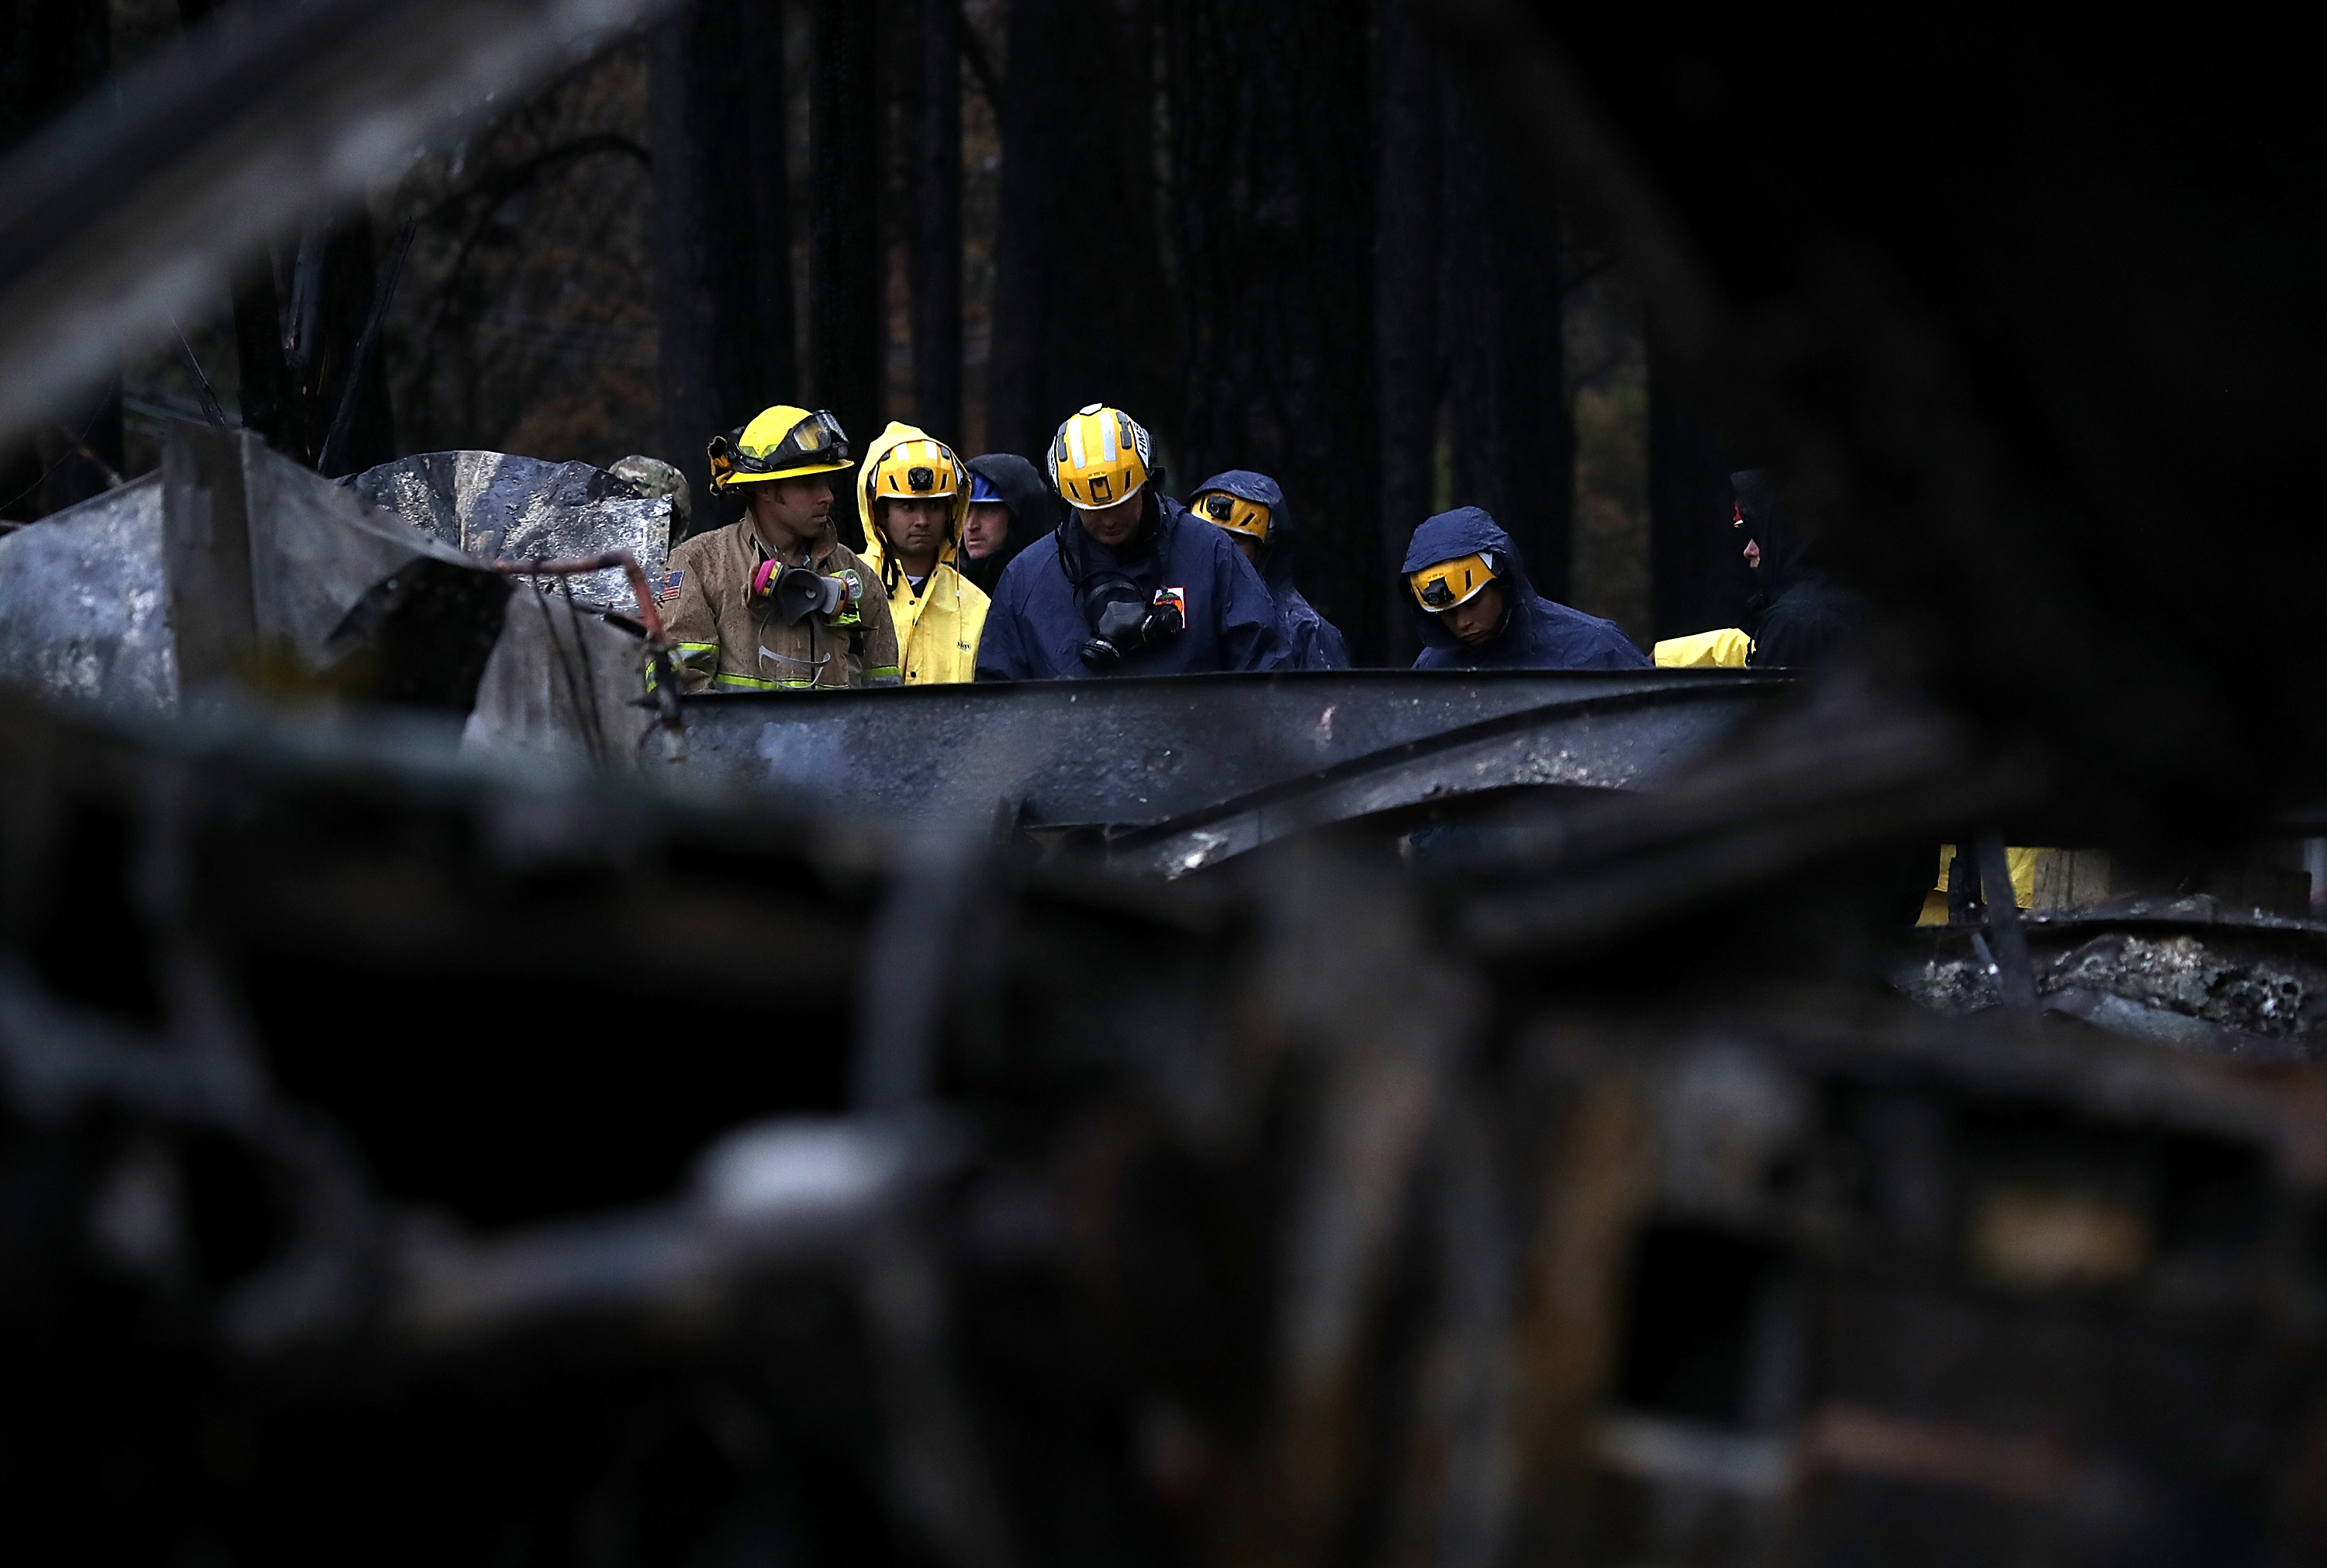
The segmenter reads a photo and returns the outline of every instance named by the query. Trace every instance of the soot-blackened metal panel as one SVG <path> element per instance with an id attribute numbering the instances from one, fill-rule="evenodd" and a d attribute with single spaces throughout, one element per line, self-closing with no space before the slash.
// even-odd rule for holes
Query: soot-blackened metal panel
<path id="1" fill-rule="evenodd" d="M 840 811 L 884 817 L 981 821 L 1005 808 L 1029 826 L 1156 825 L 1195 815 L 1254 810 L 1322 787 L 1350 793 L 1319 821 L 1427 798 L 1542 781 L 1623 787 L 1646 783 L 1787 689 L 1784 677 L 1716 672 L 1357 672 L 1133 677 L 1102 681 L 927 686 L 825 695 L 703 695 L 686 705 L 692 766 L 721 779 L 812 794 Z M 1371 759 L 1407 771 L 1379 800 L 1357 782 Z M 1563 739 L 1547 756 L 1530 733 L 1556 725 Z M 1435 778 L 1422 759 L 1443 754 L 1446 762 Z"/>

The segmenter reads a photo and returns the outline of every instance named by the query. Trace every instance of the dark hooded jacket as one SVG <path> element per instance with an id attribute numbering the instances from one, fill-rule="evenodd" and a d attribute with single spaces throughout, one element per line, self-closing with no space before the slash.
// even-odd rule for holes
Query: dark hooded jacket
<path id="1" fill-rule="evenodd" d="M 1061 519 L 1061 507 L 1040 469 L 1026 458 L 1010 453 L 994 453 L 970 460 L 967 467 L 997 488 L 1011 518 L 1009 531 L 1000 549 L 982 561 L 964 561 L 965 574 L 990 596 L 1007 564 L 1033 542 L 1056 527 Z"/>
<path id="2" fill-rule="evenodd" d="M 1652 662 L 1612 623 L 1540 596 L 1533 590 L 1523 559 L 1508 536 L 1483 509 L 1466 507 L 1429 518 L 1415 532 L 1401 571 L 1409 574 L 1434 564 L 1491 551 L 1505 564 L 1501 574 L 1511 605 L 1498 632 L 1480 648 L 1465 647 L 1444 625 L 1441 617 L 1415 607 L 1425 645 L 1415 668 L 1628 669 L 1651 667 Z"/>
<path id="3" fill-rule="evenodd" d="M 1744 537 L 1760 546 L 1760 564 L 1753 573 L 1759 585 L 1754 607 L 1761 613 L 1751 630 L 1754 644 L 1746 662 L 1752 667 L 1799 667 L 1814 664 L 1864 625 L 1868 609 L 1862 596 L 1834 580 L 1818 559 L 1812 541 L 1794 527 L 1768 471 L 1753 469 L 1731 475 Z"/>
<path id="4" fill-rule="evenodd" d="M 1275 605 L 1257 574 L 1220 528 L 1198 520 L 1151 483 L 1145 527 L 1118 555 L 1090 537 L 1072 513 L 1051 532 L 1030 543 L 1001 574 L 980 641 L 976 677 L 980 681 L 1078 678 L 1096 673 L 1137 675 L 1289 668 L 1289 652 L 1277 632 Z M 1121 572 L 1147 596 L 1164 585 L 1184 591 L 1186 629 L 1097 672 L 1083 664 L 1079 651 L 1095 633 L 1083 611 L 1076 582 L 1109 571 Z"/>
<path id="5" fill-rule="evenodd" d="M 1227 471 L 1199 485 L 1196 494 L 1220 491 L 1270 509 L 1268 537 L 1258 551 L 1256 564 L 1276 605 L 1277 630 L 1291 653 L 1290 667 L 1300 669 L 1348 669 L 1349 658 L 1341 634 L 1313 607 L 1294 584 L 1292 574 L 1294 537 L 1292 522 L 1279 486 L 1269 477 L 1249 471 Z"/>

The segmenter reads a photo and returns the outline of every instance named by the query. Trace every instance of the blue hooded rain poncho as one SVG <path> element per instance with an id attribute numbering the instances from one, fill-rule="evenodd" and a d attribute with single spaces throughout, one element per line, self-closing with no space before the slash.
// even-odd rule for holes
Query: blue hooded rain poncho
<path id="1" fill-rule="evenodd" d="M 1630 669 L 1652 667 L 1652 662 L 1612 623 L 1539 596 L 1532 588 L 1524 562 L 1509 537 L 1482 509 L 1469 506 L 1427 518 L 1414 533 L 1402 569 L 1405 574 L 1480 552 L 1495 554 L 1510 606 L 1501 628 L 1481 646 L 1466 647 L 1445 628 L 1441 617 L 1415 607 L 1425 645 L 1415 668 Z"/>
<path id="2" fill-rule="evenodd" d="M 1276 609 L 1259 576 L 1221 529 L 1195 518 L 1151 482 L 1145 527 L 1117 554 L 1088 535 L 1070 507 L 1068 519 L 1022 551 L 1001 574 L 978 648 L 976 678 L 982 681 L 1079 678 L 1097 673 L 1142 675 L 1289 668 L 1289 654 L 1276 630 Z M 1093 635 L 1067 565 L 1076 565 L 1086 580 L 1103 573 L 1121 573 L 1147 594 L 1163 586 L 1180 587 L 1186 595 L 1186 629 L 1098 672 L 1085 666 L 1079 654 Z"/>
<path id="3" fill-rule="evenodd" d="M 1277 630 L 1292 654 L 1290 667 L 1307 670 L 1346 669 L 1350 666 L 1342 635 L 1311 605 L 1292 580 L 1294 537 L 1281 488 L 1271 478 L 1250 471 L 1226 471 L 1197 487 L 1194 496 L 1220 491 L 1269 509 L 1268 538 L 1258 549 L 1256 564 L 1276 605 Z"/>

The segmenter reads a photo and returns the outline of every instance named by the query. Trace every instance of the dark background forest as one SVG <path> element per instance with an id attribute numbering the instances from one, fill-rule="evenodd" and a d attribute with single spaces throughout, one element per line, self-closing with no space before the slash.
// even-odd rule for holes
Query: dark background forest
<path id="1" fill-rule="evenodd" d="M 778 400 L 831 407 L 861 442 L 890 417 L 913 420 L 962 449 L 1036 456 L 1062 415 L 1093 399 L 1123 405 L 1155 431 L 1176 495 L 1218 469 L 1248 466 L 1278 478 L 1302 530 L 1300 581 L 1365 662 L 1405 661 L 1413 647 L 1393 568 L 1414 524 L 1447 505 L 1484 505 L 1514 534 L 1542 591 L 1616 621 L 1639 641 L 1738 621 L 1746 580 L 1733 554 L 1724 458 L 1703 426 L 1660 389 L 1649 323 L 1627 277 L 1560 210 L 1521 200 L 1508 147 L 1435 60 L 1396 0 L 690 0 L 644 35 L 616 40 L 458 136 L 417 151 L 402 177 L 360 207 L 279 238 L 173 340 L 0 462 L 0 516 L 28 521 L 155 466 L 167 419 L 202 417 L 205 383 L 225 415 L 334 475 L 414 452 L 471 446 L 606 465 L 632 452 L 670 460 L 696 481 L 697 527 L 724 515 L 702 490 L 705 441 Z M 220 8 L 215 0 L 0 0 L 0 143 L 13 144 Z"/>

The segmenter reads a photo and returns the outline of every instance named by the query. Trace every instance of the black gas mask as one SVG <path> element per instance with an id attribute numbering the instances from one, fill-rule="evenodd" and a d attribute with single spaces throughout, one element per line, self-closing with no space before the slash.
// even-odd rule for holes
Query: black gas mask
<path id="1" fill-rule="evenodd" d="M 1085 667 L 1100 670 L 1120 662 L 1126 656 L 1161 643 L 1185 630 L 1185 610 L 1182 598 L 1166 589 L 1151 597 L 1126 575 L 1103 571 L 1079 586 L 1079 607 L 1095 635 L 1079 649 Z"/>

